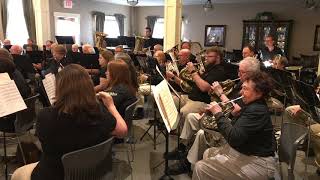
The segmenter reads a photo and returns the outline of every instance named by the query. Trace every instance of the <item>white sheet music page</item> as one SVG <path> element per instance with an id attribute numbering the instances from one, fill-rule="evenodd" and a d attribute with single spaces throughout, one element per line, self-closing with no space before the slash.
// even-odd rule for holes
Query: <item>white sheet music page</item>
<path id="1" fill-rule="evenodd" d="M 157 85 L 158 86 L 153 87 L 152 92 L 153 90 L 155 100 L 162 118 L 165 124 L 168 131 L 169 132 L 172 130 L 176 129 L 178 122 L 178 112 L 175 105 L 170 91 L 167 83 L 164 79 L 162 82 Z"/>
<path id="2" fill-rule="evenodd" d="M 0 84 L 0 117 L 3 117 L 14 113 L 23 110 L 27 108 L 27 107 L 15 83 L 13 80 L 8 80 L 10 81 L 1 81 Z"/>
<path id="3" fill-rule="evenodd" d="M 0 83 L 10 81 L 11 80 L 8 74 L 9 73 L 0 73 Z"/>
<path id="4" fill-rule="evenodd" d="M 55 75 L 51 73 L 50 73 L 45 76 L 45 79 L 42 80 L 43 84 L 49 100 L 52 106 L 55 101 Z"/>

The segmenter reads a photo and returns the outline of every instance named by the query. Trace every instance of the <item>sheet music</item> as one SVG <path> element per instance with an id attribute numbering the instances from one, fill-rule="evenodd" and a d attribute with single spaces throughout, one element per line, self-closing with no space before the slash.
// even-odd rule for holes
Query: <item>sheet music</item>
<path id="1" fill-rule="evenodd" d="M 55 75 L 51 73 L 50 73 L 45 76 L 45 79 L 42 80 L 45 90 L 47 94 L 47 96 L 51 105 L 55 102 L 55 88 L 56 90 L 55 83 Z"/>
<path id="2" fill-rule="evenodd" d="M 13 80 L 3 82 L 2 80 L 0 83 L 0 117 L 3 117 L 14 113 L 23 110 L 27 108 L 27 107 L 15 83 Z"/>
<path id="3" fill-rule="evenodd" d="M 157 85 L 158 86 L 152 87 L 152 92 L 153 90 L 155 100 L 162 118 L 165 124 L 168 131 L 169 132 L 172 130 L 176 129 L 177 126 L 179 121 L 178 122 L 179 117 L 178 112 L 175 105 L 169 88 L 166 80 L 164 80 Z"/>
<path id="4" fill-rule="evenodd" d="M 9 73 L 0 73 L 0 82 L 3 83 L 1 82 L 6 82 L 11 80 L 8 74 Z"/>
<path id="5" fill-rule="evenodd" d="M 166 80 L 166 81 L 168 85 L 175 95 L 179 98 L 181 98 L 181 97 L 178 93 L 170 84 L 171 83 L 168 83 L 165 77 L 163 76 L 158 66 L 156 64 L 156 69 L 160 75 L 164 80 Z"/>

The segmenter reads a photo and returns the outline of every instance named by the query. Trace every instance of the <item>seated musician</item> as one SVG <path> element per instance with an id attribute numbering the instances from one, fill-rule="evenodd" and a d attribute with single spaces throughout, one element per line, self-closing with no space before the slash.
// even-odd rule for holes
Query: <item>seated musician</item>
<path id="1" fill-rule="evenodd" d="M 32 180 L 44 180 L 42 179 L 53 180 L 64 179 L 64 172 L 61 158 L 64 154 L 98 144 L 106 140 L 112 136 L 123 137 L 127 134 L 127 127 L 125 122 L 117 110 L 110 95 L 105 92 L 100 92 L 98 95 L 104 106 L 97 101 L 92 82 L 90 77 L 83 67 L 76 64 L 72 64 L 67 66 L 60 72 L 56 76 L 56 101 L 53 107 L 49 107 L 44 109 L 39 112 L 36 127 L 36 134 L 41 142 L 43 153 L 39 162 L 27 165 L 20 168 L 15 171 L 11 179 L 14 180 L 19 180 L 22 178 L 31 177 Z"/>
<path id="2" fill-rule="evenodd" d="M 200 123 L 199 120 L 206 114 L 200 113 L 189 113 L 186 117 L 180 136 L 181 140 L 178 148 L 177 148 L 164 157 L 170 160 L 180 160 L 179 162 L 170 166 L 169 170 L 169 174 L 175 175 L 190 172 L 190 163 L 193 164 L 202 159 L 203 154 L 206 149 L 213 146 L 219 146 L 225 142 L 219 133 L 215 133 L 215 137 L 214 141 L 207 139 L 203 131 L 200 127 Z M 221 102 L 226 102 L 230 99 L 234 99 L 240 96 L 241 85 L 250 74 L 255 73 L 260 71 L 260 65 L 258 59 L 248 57 L 239 62 L 239 70 L 238 74 L 240 82 L 234 85 L 233 90 L 228 95 L 224 94 L 223 89 L 218 82 L 214 82 L 211 88 L 217 97 L 219 97 Z M 234 111 L 230 113 L 234 116 L 236 116 L 243 105 L 240 99 L 239 104 L 235 103 L 234 106 Z M 195 135 L 194 140 L 192 137 Z"/>
<path id="3" fill-rule="evenodd" d="M 45 58 L 52 58 L 52 49 L 55 47 L 51 47 L 53 46 L 51 45 L 55 43 L 51 40 L 47 40 L 44 46 L 44 49 L 43 49 L 45 56 Z"/>
<path id="4" fill-rule="evenodd" d="M 107 66 L 110 61 L 114 60 L 114 56 L 112 52 L 108 50 L 104 50 L 106 51 L 102 51 L 99 56 L 99 60 L 100 70 L 99 74 L 100 78 L 99 85 L 98 85 L 94 87 L 95 91 L 95 92 L 99 92 L 103 90 L 107 87 L 108 83 L 106 75 L 107 67 Z"/>
<path id="5" fill-rule="evenodd" d="M 79 52 L 79 46 L 77 44 L 73 44 L 71 48 L 72 52 Z"/>
<path id="6" fill-rule="evenodd" d="M 154 45 L 154 49 L 153 47 L 154 52 L 161 51 L 163 51 L 163 46 L 161 44 L 158 44 Z"/>
<path id="7" fill-rule="evenodd" d="M 6 49 L 2 48 L 0 48 L 0 73 L 8 73 L 8 74 L 12 80 L 14 80 L 15 83 L 21 95 L 24 99 L 29 97 L 31 94 L 31 90 L 29 86 L 27 84 L 23 76 L 17 68 L 16 68 L 11 55 L 10 54 Z M 15 130 L 14 129 L 14 123 L 16 119 L 15 113 L 11 115 L 7 116 L 5 119 L 1 119 L 0 123 L 1 129 Z"/>
<path id="8" fill-rule="evenodd" d="M 124 53 L 124 50 L 122 45 L 119 45 L 115 47 L 114 53 L 116 54 L 120 53 Z"/>
<path id="9" fill-rule="evenodd" d="M 125 109 L 131 104 L 136 101 L 136 96 L 137 90 L 133 85 L 131 82 L 131 78 L 128 64 L 123 60 L 120 59 L 115 61 L 110 61 L 107 66 L 108 67 L 106 73 L 108 81 L 108 83 L 107 88 L 103 91 L 109 92 L 109 93 L 112 97 L 115 105 L 117 109 L 122 116 L 123 117 L 125 117 Z M 131 122 L 127 122 L 127 125 L 131 124 Z"/>
<path id="10" fill-rule="evenodd" d="M 320 176 L 320 125 L 318 120 L 317 119 L 313 119 L 314 116 L 307 112 L 306 110 L 302 109 L 300 105 L 293 105 L 286 108 L 284 116 L 285 116 L 284 120 L 293 123 L 299 124 L 308 127 L 310 124 L 310 130 L 311 138 L 310 142 L 311 142 L 310 146 L 313 150 L 315 155 L 315 161 L 318 168 L 317 171 Z M 313 85 L 313 87 L 318 98 L 319 98 L 320 90 L 320 76 L 318 76 Z M 317 115 L 319 116 L 319 109 L 318 107 L 314 107 Z"/>
<path id="11" fill-rule="evenodd" d="M 227 79 L 224 72 L 224 67 L 221 63 L 223 55 L 221 51 L 217 47 L 213 47 L 206 50 L 205 73 L 201 74 L 197 71 L 193 63 L 189 62 L 187 65 L 187 69 L 191 76 L 194 83 L 192 83 L 192 91 L 188 95 L 188 99 L 187 97 L 184 103 L 183 101 L 181 105 L 182 121 L 183 121 L 187 114 L 191 113 L 200 112 L 210 101 L 210 97 L 208 93 L 210 89 L 210 85 L 215 81 L 223 81 Z"/>
<path id="12" fill-rule="evenodd" d="M 9 52 L 9 48 L 10 49 L 12 45 L 11 46 L 11 41 L 9 39 L 5 39 L 3 42 L 3 48 L 7 49 Z"/>
<path id="13" fill-rule="evenodd" d="M 281 49 L 276 46 L 275 44 L 274 37 L 270 35 L 269 35 L 265 37 L 264 41 L 265 47 L 264 46 L 261 50 L 260 48 L 260 59 L 263 61 L 268 61 L 273 59 L 275 57 L 273 56 L 279 55 L 283 56 L 284 55 Z"/>
<path id="14" fill-rule="evenodd" d="M 288 64 L 288 61 L 286 57 L 282 56 L 277 56 L 273 59 L 272 63 L 273 61 L 273 63 L 272 67 L 276 69 L 283 70 L 285 70 L 285 68 Z"/>
<path id="15" fill-rule="evenodd" d="M 65 56 L 66 56 L 66 50 L 63 45 L 56 45 L 58 46 L 54 47 L 52 54 L 53 54 L 53 58 L 52 58 L 48 60 L 48 64 L 45 66 L 41 72 L 44 77 L 47 74 L 52 73 L 56 75 L 56 74 L 64 68 L 68 63 Z"/>
<path id="16" fill-rule="evenodd" d="M 243 59 L 247 58 L 248 57 L 255 57 L 255 51 L 254 47 L 250 46 L 252 45 L 248 45 L 244 47 L 243 47 L 242 51 L 242 55 Z"/>
<path id="17" fill-rule="evenodd" d="M 27 51 L 37 51 L 38 49 L 38 47 L 35 43 L 34 45 L 34 41 L 32 39 L 28 38 L 27 40 L 27 44 L 25 44 L 23 45 L 23 49 L 25 49 Z"/>
<path id="18" fill-rule="evenodd" d="M 196 56 L 191 53 L 191 43 L 189 42 L 185 42 L 187 41 L 181 43 L 181 49 L 186 49 L 190 50 L 189 60 L 194 63 L 198 63 L 196 61 Z"/>
<path id="19" fill-rule="evenodd" d="M 35 73 L 36 73 L 34 68 L 29 57 L 24 55 L 22 55 L 22 47 L 18 45 L 14 45 L 10 47 L 10 52 L 13 58 L 13 60 L 17 68 L 23 75 L 25 79 L 34 79 Z"/>
<path id="20" fill-rule="evenodd" d="M 193 171 L 193 180 L 202 179 L 273 179 L 277 173 L 277 162 L 275 158 L 276 143 L 270 114 L 265 100 L 272 88 L 272 82 L 268 76 L 268 75 L 262 72 L 258 72 L 258 73 L 251 75 L 243 82 L 241 91 L 240 92 L 243 97 L 244 104 L 238 117 L 234 118 L 231 120 L 225 117 L 219 104 L 213 101 L 208 109 L 215 117 L 217 121 L 218 130 L 223 136 L 228 143 L 221 147 L 213 147 L 207 150 L 206 151 L 203 156 L 203 160 L 197 162 Z"/>

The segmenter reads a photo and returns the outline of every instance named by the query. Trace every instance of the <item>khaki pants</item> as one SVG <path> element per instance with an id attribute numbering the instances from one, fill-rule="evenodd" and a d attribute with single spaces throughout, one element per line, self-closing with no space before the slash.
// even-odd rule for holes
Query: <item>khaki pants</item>
<path id="1" fill-rule="evenodd" d="M 34 168 L 37 166 L 38 162 L 36 163 L 34 163 L 23 166 L 15 170 L 11 178 L 11 180 L 29 180 L 31 179 L 31 175 Z"/>
<path id="2" fill-rule="evenodd" d="M 299 124 L 308 127 L 306 126 L 312 125 L 310 126 L 310 130 L 311 138 L 310 145 L 313 149 L 316 156 L 316 158 L 315 160 L 318 167 L 319 169 L 320 167 L 320 124 L 316 123 L 313 119 L 310 118 L 310 114 L 307 112 L 303 110 L 300 111 L 295 114 L 297 115 L 293 115 L 292 112 L 293 106 L 290 106 L 286 108 L 285 115 L 285 119 L 287 122 Z"/>
<path id="3" fill-rule="evenodd" d="M 248 156 L 239 152 L 235 150 L 227 144 L 223 146 L 218 148 L 211 148 L 206 150 L 202 160 L 196 163 L 193 173 L 192 180 L 217 180 L 219 179 L 237 180 L 243 179 L 248 180 L 266 180 L 271 178 L 280 179 L 276 169 L 277 165 L 277 160 L 273 157 L 266 157 Z"/>

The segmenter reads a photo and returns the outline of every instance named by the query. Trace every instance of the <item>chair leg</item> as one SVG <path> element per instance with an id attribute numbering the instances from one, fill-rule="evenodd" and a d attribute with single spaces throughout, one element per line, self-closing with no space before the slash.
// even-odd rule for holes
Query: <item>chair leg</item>
<path id="1" fill-rule="evenodd" d="M 24 164 L 25 166 L 27 164 L 26 161 L 23 149 L 21 145 L 21 142 L 18 136 L 16 136 L 18 143 L 19 148 L 21 152 Z"/>
<path id="2" fill-rule="evenodd" d="M 4 158 L 5 168 L 5 180 L 8 180 L 8 165 L 7 158 L 6 143 L 6 139 L 5 132 L 3 132 L 3 141 L 4 155 L 3 160 Z"/>

